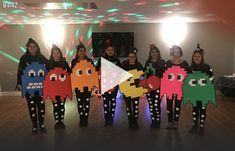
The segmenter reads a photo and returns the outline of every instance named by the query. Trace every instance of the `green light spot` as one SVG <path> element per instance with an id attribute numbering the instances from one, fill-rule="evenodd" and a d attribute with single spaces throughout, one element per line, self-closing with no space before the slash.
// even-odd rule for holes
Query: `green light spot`
<path id="1" fill-rule="evenodd" d="M 161 4 L 160 7 L 170 7 L 175 6 L 175 3 L 168 3 L 164 4 Z"/>
<path id="2" fill-rule="evenodd" d="M 0 16 L 4 16 L 8 14 L 5 13 L 0 13 Z"/>
<path id="3" fill-rule="evenodd" d="M 138 14 L 134 13 L 129 13 L 128 16 L 136 16 Z"/>
<path id="4" fill-rule="evenodd" d="M 14 10 L 11 12 L 15 14 L 25 12 L 22 10 L 16 10 L 18 9 Z"/>
<path id="5" fill-rule="evenodd" d="M 74 50 L 70 50 L 69 52 L 69 56 L 72 57 L 74 52 Z"/>
<path id="6" fill-rule="evenodd" d="M 105 15 L 101 15 L 97 16 L 97 18 L 103 18 L 104 16 Z"/>
<path id="7" fill-rule="evenodd" d="M 77 7 L 76 9 L 81 11 L 86 10 L 82 7 Z"/>
<path id="8" fill-rule="evenodd" d="M 127 0 L 117 0 L 120 2 L 125 2 L 129 0 Z"/>
<path id="9" fill-rule="evenodd" d="M 93 52 L 93 48 L 91 48 L 90 51 L 91 54 Z"/>
<path id="10" fill-rule="evenodd" d="M 94 65 L 97 65 L 98 61 L 97 59 L 95 62 L 94 60 Z"/>
<path id="11" fill-rule="evenodd" d="M 75 13 L 75 15 L 80 15 L 80 13 Z"/>
<path id="12" fill-rule="evenodd" d="M 25 48 L 21 46 L 20 48 L 23 53 L 27 52 L 26 51 L 26 49 Z"/>
<path id="13" fill-rule="evenodd" d="M 67 9 L 72 7 L 73 5 L 73 3 L 69 2 L 64 2 L 63 5 L 64 9 Z"/>
<path id="14" fill-rule="evenodd" d="M 79 34 L 79 30 L 77 28 L 75 36 L 77 40 Z"/>
<path id="15" fill-rule="evenodd" d="M 9 23 L 11 22 L 7 19 L 4 19 L 4 23 Z"/>
<path id="16" fill-rule="evenodd" d="M 107 10 L 108 13 L 110 13 L 118 11 L 120 9 L 114 8 Z"/>
<path id="17" fill-rule="evenodd" d="M 93 25 L 91 25 L 88 31 L 87 35 L 87 39 L 90 39 L 91 35 L 92 35 L 92 31 Z"/>
<path id="18" fill-rule="evenodd" d="M 0 54 L 1 54 L 12 61 L 17 62 L 15 63 L 19 63 L 19 60 L 16 58 L 0 50 Z"/>

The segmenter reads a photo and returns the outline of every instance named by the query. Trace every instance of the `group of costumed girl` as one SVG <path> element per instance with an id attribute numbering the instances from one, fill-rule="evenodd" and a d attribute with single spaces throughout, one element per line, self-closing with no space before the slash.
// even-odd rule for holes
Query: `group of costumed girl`
<path id="1" fill-rule="evenodd" d="M 186 61 L 181 59 L 183 52 L 179 46 L 172 46 L 170 55 L 174 58 L 166 62 L 162 60 L 159 48 L 155 45 L 150 45 L 149 56 L 143 68 L 137 57 L 138 48 L 133 48 L 128 53 L 128 58 L 122 62 L 116 56 L 116 51 L 115 46 L 108 42 L 106 46 L 102 57 L 112 63 L 122 68 L 130 73 L 132 77 L 102 94 L 105 122 L 104 126 L 113 125 L 116 107 L 116 99 L 118 91 L 122 93 L 126 106 L 126 110 L 128 117 L 130 129 L 139 129 L 138 123 L 139 105 L 140 98 L 145 95 L 148 102 L 151 118 L 151 128 L 160 128 L 161 122 L 161 101 L 166 99 L 168 122 L 166 129 L 178 129 L 178 122 L 181 110 L 181 102 L 183 101 L 185 105 L 189 102 L 192 104 L 193 124 L 192 128 L 189 133 L 194 133 L 199 132 L 200 136 L 204 134 L 204 125 L 206 118 L 206 107 L 210 100 L 215 105 L 215 92 L 213 82 L 213 73 L 211 68 L 204 60 L 204 50 L 199 47 L 193 52 L 191 66 Z M 22 91 L 22 95 L 26 98 L 30 117 L 32 122 L 32 133 L 37 134 L 39 129 L 42 134 L 47 132 L 44 124 L 45 110 L 45 100 L 49 98 L 52 102 L 55 122 L 54 129 L 65 129 L 64 119 L 65 113 L 65 107 L 66 99 L 69 98 L 72 100 L 72 92 L 75 92 L 80 121 L 79 126 L 84 127 L 88 126 L 88 121 L 90 105 L 90 101 L 92 93 L 95 89 L 100 89 L 101 73 L 101 57 L 98 61 L 96 67 L 93 62 L 86 54 L 86 47 L 80 42 L 77 48 L 77 52 L 75 58 L 71 61 L 71 68 L 67 62 L 58 46 L 54 45 L 51 50 L 51 54 L 49 60 L 44 57 L 41 52 L 39 46 L 35 40 L 29 38 L 26 47 L 26 53 L 20 59 L 17 76 L 17 89 Z"/>

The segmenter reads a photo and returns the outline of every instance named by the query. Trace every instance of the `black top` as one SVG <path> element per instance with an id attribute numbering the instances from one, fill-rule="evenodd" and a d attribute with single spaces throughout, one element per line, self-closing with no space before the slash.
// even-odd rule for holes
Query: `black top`
<path id="1" fill-rule="evenodd" d="M 54 61 L 51 60 L 49 63 L 49 68 L 48 66 L 49 70 L 56 68 L 54 67 L 59 67 L 63 69 L 64 71 L 66 69 L 69 74 L 71 73 L 71 70 L 66 60 Z"/>
<path id="2" fill-rule="evenodd" d="M 147 78 L 153 75 L 159 76 L 157 77 L 161 78 L 162 77 L 165 70 L 165 61 L 161 59 L 162 60 L 158 60 L 155 62 L 150 61 L 152 60 L 147 60 L 145 64 L 144 70 L 145 74 L 146 79 Z M 152 70 L 148 69 L 147 66 L 148 68 L 151 64 L 152 64 L 152 65 L 155 70 L 155 74 L 154 74 Z"/>
<path id="3" fill-rule="evenodd" d="M 79 57 L 76 57 L 72 60 L 71 65 L 71 71 L 73 69 L 77 62 L 78 63 L 80 61 Z M 93 61 L 89 58 L 86 56 L 85 55 L 85 59 L 89 62 L 90 62 L 94 65 Z"/>
<path id="4" fill-rule="evenodd" d="M 122 66 L 122 68 L 126 70 L 127 71 L 131 70 L 136 69 L 139 71 L 139 70 L 143 70 L 143 65 L 142 67 L 141 63 L 137 62 L 137 63 L 132 65 L 128 63 L 130 62 L 128 60 L 124 60 L 126 61 L 123 61 Z"/>
<path id="5" fill-rule="evenodd" d="M 41 54 L 39 55 L 34 56 L 26 54 L 24 54 L 20 59 L 19 66 L 18 64 L 17 80 L 17 86 L 18 84 L 21 85 L 21 76 L 23 73 L 24 68 L 28 65 L 26 64 L 31 64 L 33 62 L 37 62 L 41 64 L 45 64 L 47 68 L 49 63 L 47 58 L 45 58 L 45 56 Z"/>
<path id="6" fill-rule="evenodd" d="M 169 68 L 173 66 L 180 66 L 180 67 L 185 69 L 185 71 L 188 71 L 188 66 L 189 66 L 187 62 L 188 61 L 183 60 L 183 62 L 179 64 L 172 64 L 174 63 L 170 60 L 169 59 L 166 63 L 166 68 Z"/>
<path id="7" fill-rule="evenodd" d="M 204 66 L 200 65 L 193 64 L 189 66 L 189 68 L 188 72 L 191 73 L 194 71 L 200 71 L 207 74 L 209 77 L 209 78 L 212 82 L 213 84 L 214 80 L 213 75 L 213 71 L 211 67 L 207 64 L 204 64 Z"/>
<path id="8" fill-rule="evenodd" d="M 106 55 L 104 55 L 103 58 L 104 58 L 118 66 L 121 67 L 121 63 L 119 59 L 118 58 L 114 56 L 110 57 Z M 99 59 L 96 66 L 96 71 L 100 71 L 99 70 L 101 66 L 101 58 L 99 58 Z"/>

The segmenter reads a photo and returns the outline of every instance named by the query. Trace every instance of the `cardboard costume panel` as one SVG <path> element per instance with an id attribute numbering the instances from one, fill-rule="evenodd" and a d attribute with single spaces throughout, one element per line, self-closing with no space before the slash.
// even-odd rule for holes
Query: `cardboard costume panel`
<path id="1" fill-rule="evenodd" d="M 91 92 L 93 87 L 99 87 L 98 79 L 98 75 L 93 64 L 90 62 L 86 60 L 82 60 L 77 63 L 76 64 L 72 70 L 71 79 L 72 86 L 72 90 L 75 90 L 76 88 L 81 92 L 85 92 L 85 90 L 88 90 L 86 91 Z"/>
<path id="2" fill-rule="evenodd" d="M 182 87 L 184 80 L 187 75 L 187 73 L 184 68 L 180 68 L 179 66 L 171 66 L 173 67 L 169 68 L 165 71 L 161 80 L 160 95 L 162 97 L 166 95 L 170 99 L 172 99 L 172 95 L 177 94 L 177 100 L 181 100 L 182 96 Z"/>
<path id="3" fill-rule="evenodd" d="M 183 100 L 184 104 L 187 104 L 187 102 L 190 102 L 195 108 L 197 100 L 202 102 L 202 106 L 206 107 L 209 102 L 209 101 L 213 104 L 215 105 L 216 103 L 215 92 L 215 88 L 209 77 L 206 73 L 202 73 L 201 71 L 195 71 L 194 73 L 190 73 L 184 81 L 183 88 Z"/>
<path id="4" fill-rule="evenodd" d="M 57 100 L 56 99 L 56 96 L 60 96 L 62 102 L 63 101 L 65 100 L 67 96 L 71 98 L 72 97 L 71 80 L 69 75 L 66 70 L 62 70 L 64 69 L 57 67 L 52 70 L 49 71 L 46 76 L 44 81 L 43 82 L 43 88 L 44 86 L 43 93 L 43 97 L 44 99 L 49 98 L 53 101 Z"/>
<path id="5" fill-rule="evenodd" d="M 141 79 L 140 78 L 140 76 L 143 75 L 143 71 L 137 71 L 137 69 L 135 69 L 133 70 L 128 71 L 129 73 L 133 75 L 133 77 L 132 77 L 119 85 L 120 91 L 127 97 L 135 98 L 143 96 L 147 91 L 148 90 L 138 85 L 136 85 L 135 80 Z"/>
<path id="6" fill-rule="evenodd" d="M 43 87 L 43 81 L 47 72 L 46 68 L 44 64 L 40 64 L 37 62 L 32 62 L 31 64 L 27 65 L 23 71 L 23 75 L 21 75 L 22 85 L 22 95 L 24 96 L 28 93 L 29 95 L 33 97 L 37 91 L 40 97 L 41 95 L 42 97 Z"/>

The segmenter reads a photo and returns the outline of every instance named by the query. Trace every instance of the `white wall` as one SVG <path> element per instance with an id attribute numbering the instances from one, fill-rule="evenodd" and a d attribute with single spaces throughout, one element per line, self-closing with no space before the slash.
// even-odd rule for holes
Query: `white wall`
<path id="1" fill-rule="evenodd" d="M 201 47 L 205 50 L 205 56 L 206 62 L 214 68 L 215 80 L 220 76 L 226 74 L 231 74 L 235 69 L 234 65 L 235 61 L 234 33 L 231 32 L 226 26 L 221 23 L 188 23 L 188 34 L 181 46 L 184 52 L 184 58 L 190 63 L 193 50 L 195 49 L 198 42 L 199 42 Z M 140 62 L 144 65 L 147 58 L 149 49 L 148 47 L 150 43 L 156 43 L 160 49 L 162 54 L 162 58 L 166 60 L 170 58 L 169 53 L 169 47 L 162 41 L 160 33 L 160 24 L 108 24 L 103 26 L 95 25 L 65 25 L 66 31 L 64 45 L 61 47 L 64 54 L 66 46 L 70 49 L 75 49 L 75 47 L 78 43 L 78 39 L 75 38 L 75 33 L 78 28 L 79 32 L 79 37 L 83 36 L 83 41 L 86 46 L 88 41 L 87 34 L 89 30 L 96 32 L 103 31 L 107 32 L 111 31 L 122 32 L 134 32 L 135 37 L 134 41 L 135 45 L 140 51 L 138 55 Z M 47 51 L 43 40 L 43 36 L 39 25 L 25 25 L 22 29 L 22 26 L 13 25 L 6 29 L 0 28 L 0 49 L 19 59 L 22 53 L 19 46 L 24 46 L 28 39 L 30 37 L 34 38 L 39 44 L 46 57 L 50 57 Z M 0 54 L 0 83 L 3 91 L 13 90 L 16 82 L 16 72 L 18 64 L 4 57 Z M 72 59 L 72 57 L 67 58 L 69 64 Z M 90 51 L 91 45 L 87 46 Z"/>

